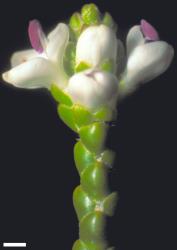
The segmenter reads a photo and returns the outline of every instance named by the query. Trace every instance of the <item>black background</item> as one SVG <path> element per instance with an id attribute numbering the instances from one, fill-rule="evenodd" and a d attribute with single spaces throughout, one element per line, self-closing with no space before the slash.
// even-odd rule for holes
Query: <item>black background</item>
<path id="1" fill-rule="evenodd" d="M 10 242 L 27 242 L 28 248 L 33 250 L 40 249 L 71 249 L 73 242 L 78 236 L 77 221 L 72 203 L 72 191 L 79 182 L 79 178 L 73 163 L 72 151 L 76 136 L 57 118 L 56 105 L 46 90 L 28 91 L 14 88 L 4 84 L 1 79 L 0 92 L 0 245 L 3 241 Z M 176 238 L 176 158 L 176 101 L 177 97 L 176 88 L 176 65 L 175 59 L 166 73 L 139 89 L 135 94 L 128 98 L 119 105 L 119 115 L 116 126 L 112 127 L 109 136 L 108 145 L 116 151 L 117 157 L 114 168 L 110 176 L 112 188 L 120 191 L 120 201 L 114 217 L 108 222 L 108 234 L 110 242 L 120 250 L 138 250 L 177 249 Z M 52 1 L 18 1 L 1 1 L 0 8 L 0 71 L 2 72 L 8 69 L 10 56 L 14 51 L 30 47 L 26 33 L 28 21 L 34 18 L 40 19 L 46 32 L 54 27 L 57 22 L 66 20 L 76 10 L 89 1 Z M 130 1 L 101 1 L 96 1 L 102 12 L 109 11 L 119 25 L 119 34 L 124 38 L 129 28 L 133 25 L 138 23 L 141 18 L 145 18 L 157 28 L 163 40 L 167 41 L 175 47 L 176 43 L 176 8 L 173 1 Z"/>

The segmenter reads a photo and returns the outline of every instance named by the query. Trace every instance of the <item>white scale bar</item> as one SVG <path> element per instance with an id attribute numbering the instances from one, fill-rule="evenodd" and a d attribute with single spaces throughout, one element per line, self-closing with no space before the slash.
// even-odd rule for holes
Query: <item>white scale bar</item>
<path id="1" fill-rule="evenodd" d="M 3 243 L 3 247 L 26 247 L 26 243 Z"/>

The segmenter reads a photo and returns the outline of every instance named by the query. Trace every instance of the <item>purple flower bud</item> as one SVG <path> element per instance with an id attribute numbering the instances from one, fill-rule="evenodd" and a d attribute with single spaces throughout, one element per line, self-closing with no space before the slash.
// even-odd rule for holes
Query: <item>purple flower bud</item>
<path id="1" fill-rule="evenodd" d="M 42 53 L 44 50 L 44 48 L 45 36 L 43 31 L 41 25 L 38 20 L 33 20 L 29 22 L 28 33 L 31 44 L 31 45 L 38 53 Z"/>
<path id="2" fill-rule="evenodd" d="M 157 31 L 156 30 L 151 24 L 146 21 L 147 20 L 142 19 L 141 22 L 141 30 L 145 38 L 146 39 L 150 41 L 155 41 L 159 40 L 159 36 Z"/>

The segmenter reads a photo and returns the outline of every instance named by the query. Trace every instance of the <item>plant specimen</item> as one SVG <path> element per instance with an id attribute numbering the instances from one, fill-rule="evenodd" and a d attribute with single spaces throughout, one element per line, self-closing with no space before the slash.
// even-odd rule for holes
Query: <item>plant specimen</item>
<path id="1" fill-rule="evenodd" d="M 117 103 L 137 89 L 143 83 L 147 82 L 161 74 L 168 68 L 172 60 L 174 52 L 172 46 L 165 42 L 160 40 L 158 33 L 154 27 L 145 20 L 141 20 L 140 24 L 132 27 L 128 33 L 125 47 L 117 35 L 117 27 L 110 14 L 106 13 L 102 15 L 95 4 L 87 4 L 82 7 L 81 12 L 77 12 L 72 15 L 68 23 L 60 23 L 46 36 L 38 20 L 30 21 L 28 29 L 29 38 L 32 49 L 13 53 L 11 60 L 12 68 L 3 74 L 3 80 L 17 87 L 30 89 L 47 88 L 58 104 L 58 113 L 63 122 L 79 136 L 74 148 L 74 159 L 80 178 L 80 185 L 75 188 L 73 194 L 73 202 L 79 222 L 79 239 L 73 244 L 73 250 L 110 250 L 115 248 L 109 246 L 105 236 L 106 217 L 113 215 L 118 198 L 117 192 L 109 190 L 108 175 L 114 160 L 114 152 L 106 147 L 105 142 L 110 123 L 116 119 L 116 113 Z"/>

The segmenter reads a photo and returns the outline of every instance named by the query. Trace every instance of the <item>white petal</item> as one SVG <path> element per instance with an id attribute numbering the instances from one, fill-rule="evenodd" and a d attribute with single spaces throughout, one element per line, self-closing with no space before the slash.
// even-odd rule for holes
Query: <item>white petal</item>
<path id="1" fill-rule="evenodd" d="M 131 92 L 138 87 L 138 84 L 144 82 L 151 80 L 166 71 L 170 64 L 172 60 L 174 53 L 174 51 L 172 47 L 167 43 L 162 41 L 158 41 L 156 42 L 148 43 L 144 45 L 138 46 L 129 57 L 126 70 L 122 80 L 122 93 L 127 94 L 125 93 Z"/>
<path id="2" fill-rule="evenodd" d="M 38 54 L 35 50 L 31 49 L 28 50 L 18 51 L 14 53 L 13 54 L 11 57 L 11 66 L 14 67 L 31 59 L 36 57 Z"/>
<path id="3" fill-rule="evenodd" d="M 127 55 L 131 55 L 130 54 L 136 47 L 145 43 L 145 40 L 142 33 L 139 25 L 135 25 L 137 26 L 133 26 L 128 33 L 126 41 L 127 51 Z"/>
<path id="4" fill-rule="evenodd" d="M 46 50 L 48 58 L 61 66 L 65 49 L 68 43 L 69 39 L 69 30 L 67 25 L 63 23 L 59 23 L 56 27 L 48 36 L 48 44 Z"/>
<path id="5" fill-rule="evenodd" d="M 92 66 L 93 67 L 99 66 L 101 62 L 102 62 L 107 59 L 110 59 L 114 61 L 112 62 L 116 62 L 117 50 L 117 40 L 115 32 L 110 28 L 104 25 L 100 25 L 98 26 L 92 26 L 84 30 L 80 36 L 77 43 L 76 50 L 76 63 L 78 64 L 81 62 L 85 62 Z"/>
<path id="6" fill-rule="evenodd" d="M 72 98 L 74 102 L 85 106 L 92 109 L 98 107 L 102 105 L 106 105 L 114 97 L 117 92 L 117 88 L 118 84 L 117 78 L 112 74 L 100 71 L 88 70 L 80 73 L 76 74 L 70 78 L 68 86 L 66 89 L 66 91 Z"/>
<path id="7" fill-rule="evenodd" d="M 17 87 L 21 88 L 25 88 L 29 89 L 46 87 L 47 88 L 49 87 L 51 83 L 57 81 L 57 71 L 53 64 L 51 63 L 47 60 L 39 57 L 28 61 L 17 66 L 8 71 L 3 74 L 3 79 L 7 82 Z"/>

